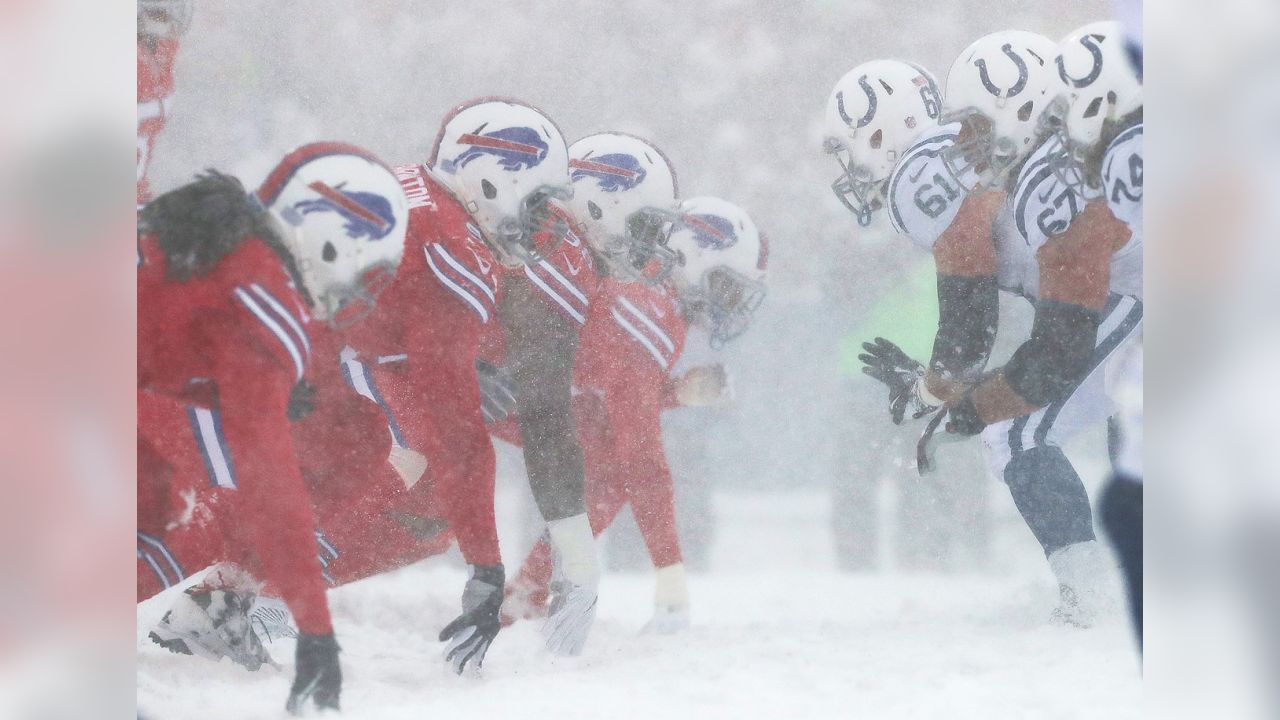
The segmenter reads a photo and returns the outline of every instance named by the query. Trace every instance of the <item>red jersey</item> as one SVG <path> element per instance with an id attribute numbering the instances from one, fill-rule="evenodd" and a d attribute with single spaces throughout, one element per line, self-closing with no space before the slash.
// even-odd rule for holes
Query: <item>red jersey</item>
<path id="1" fill-rule="evenodd" d="M 281 260 L 259 237 L 247 236 L 208 272 L 182 281 L 167 278 L 167 260 L 153 237 L 142 238 L 138 279 L 138 338 L 138 388 L 160 393 L 209 410 L 198 418 L 206 445 L 220 450 L 205 457 L 215 484 L 235 490 L 240 538 L 251 552 L 264 580 L 279 589 L 303 632 L 323 635 L 332 631 L 315 545 L 315 520 L 301 476 L 287 414 L 290 391 L 303 376 L 311 352 L 306 330 L 308 316 Z"/>
<path id="2" fill-rule="evenodd" d="M 141 40 L 137 46 L 137 199 L 139 206 L 150 199 L 147 173 L 157 137 L 164 127 L 170 99 L 173 92 L 173 70 L 179 43 L 174 39 L 160 39 L 149 42 Z"/>
<path id="3" fill-rule="evenodd" d="M 568 213 L 556 206 L 557 215 L 570 225 L 561 243 L 551 250 L 546 257 L 533 264 L 516 269 L 508 269 L 507 272 L 521 272 L 541 291 L 544 298 L 553 308 L 581 325 L 585 324 L 592 300 L 601 290 L 601 277 L 596 271 L 594 257 Z M 550 238 L 543 233 L 535 237 L 534 248 L 544 248 Z"/>
<path id="4" fill-rule="evenodd" d="M 604 416 L 595 420 L 606 425 L 610 442 L 605 463 L 590 463 L 609 476 L 605 481 L 624 489 L 656 567 L 664 567 L 681 561 L 675 522 L 673 485 L 662 438 L 661 417 L 671 370 L 683 349 L 687 325 L 677 308 L 673 293 L 666 287 L 634 283 L 619 283 L 607 278 L 598 301 L 585 325 L 574 378 L 580 391 L 601 396 Z"/>
<path id="5" fill-rule="evenodd" d="M 478 345 L 486 326 L 493 323 L 499 298 L 498 267 L 479 229 L 453 195 L 423 166 L 404 166 L 395 170 L 408 197 L 410 210 L 404 257 L 394 282 L 379 296 L 374 312 L 343 334 L 349 351 L 341 358 L 349 383 L 383 408 L 393 441 L 424 454 L 428 460 L 427 478 L 408 494 L 409 500 L 437 497 L 469 563 L 498 564 L 500 558 L 493 504 L 493 450 L 483 423 L 475 367 Z"/>

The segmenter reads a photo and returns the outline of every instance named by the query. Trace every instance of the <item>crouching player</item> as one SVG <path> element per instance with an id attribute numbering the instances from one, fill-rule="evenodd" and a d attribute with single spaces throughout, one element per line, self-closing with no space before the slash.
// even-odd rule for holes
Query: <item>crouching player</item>
<path id="1" fill-rule="evenodd" d="M 189 571 L 231 558 L 277 589 L 299 626 L 295 676 L 287 707 L 297 713 L 309 698 L 321 707 L 338 708 L 342 677 L 315 541 L 315 520 L 300 472 L 288 418 L 306 410 L 306 393 L 300 384 L 312 352 L 307 330 L 310 317 L 335 323 L 370 299 L 372 281 L 394 272 L 401 260 L 407 210 L 403 193 L 393 173 L 370 153 L 349 145 L 316 142 L 287 155 L 252 198 L 236 179 L 213 171 L 153 201 L 141 212 L 140 229 L 138 382 L 140 394 L 138 551 L 140 600 L 182 580 Z M 230 577 L 231 586 L 209 584 L 189 589 L 156 629 L 157 640 L 177 652 L 253 655 L 246 622 L 226 623 L 228 618 L 243 618 L 243 597 Z M 206 472 L 218 502 L 230 506 L 220 526 L 206 533 L 174 531 L 205 520 L 173 514 L 165 478 L 173 473 L 154 420 L 180 404 L 202 451 Z"/>
<path id="2" fill-rule="evenodd" d="M 728 382 L 720 367 L 695 368 L 679 378 L 672 377 L 690 323 L 706 328 L 717 347 L 743 333 L 764 296 L 765 244 L 751 219 L 740 208 L 717 198 L 698 198 L 684 202 L 667 246 L 676 261 L 669 280 L 656 283 L 607 281 L 610 303 L 600 303 L 588 320 L 576 376 L 578 431 L 586 462 L 588 512 L 594 534 L 607 529 L 623 506 L 629 503 L 656 569 L 655 612 L 645 631 L 667 633 L 680 631 L 689 625 L 689 597 L 676 529 L 673 483 L 661 436 L 661 411 L 667 407 L 717 404 L 728 399 Z M 552 577 L 551 548 L 543 540 L 530 552 L 503 609 L 506 620 L 543 615 Z"/>

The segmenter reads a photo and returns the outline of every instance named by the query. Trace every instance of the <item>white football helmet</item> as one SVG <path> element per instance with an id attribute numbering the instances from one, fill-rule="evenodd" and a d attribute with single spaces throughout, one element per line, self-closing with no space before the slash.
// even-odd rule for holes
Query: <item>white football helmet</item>
<path id="1" fill-rule="evenodd" d="M 315 317 L 338 326 L 348 325 L 370 311 L 379 291 L 389 284 L 402 259 L 408 218 L 407 201 L 396 175 L 376 157 L 362 148 L 342 143 L 323 142 L 304 145 L 286 156 L 257 189 L 255 196 L 283 226 L 285 243 L 295 259 Z"/>
<path id="2" fill-rule="evenodd" d="M 510 268 L 536 261 L 533 235 L 551 222 L 550 201 L 566 201 L 570 196 L 566 142 L 555 123 L 539 110 L 517 100 L 485 98 L 459 105 L 446 117 L 437 136 L 428 165 L 464 205 L 481 230 L 499 262 Z M 564 227 L 552 235 L 563 236 Z M 545 255 L 549 247 L 539 248 Z"/>
<path id="3" fill-rule="evenodd" d="M 1113 126 L 1143 106 L 1142 87 L 1128 54 L 1122 28 L 1115 22 L 1097 22 L 1085 26 L 1071 33 L 1059 44 L 1057 60 L 1059 95 L 1042 116 L 1041 126 L 1057 135 L 1056 147 L 1048 156 L 1049 164 L 1059 181 L 1085 197 L 1097 196 L 1100 179 L 1097 172 L 1089 172 L 1090 160 L 1099 153 L 1108 127 Z"/>
<path id="4" fill-rule="evenodd" d="M 678 256 L 672 278 L 682 304 L 691 321 L 704 326 L 709 332 L 713 347 L 721 346 L 743 333 L 766 295 L 765 280 L 768 254 L 767 241 L 744 210 L 729 202 L 715 197 L 698 197 L 681 203 L 681 218 L 669 237 L 668 246 Z"/>
<path id="5" fill-rule="evenodd" d="M 193 10 L 192 0 L 137 0 L 137 34 L 142 37 L 163 38 L 176 38 L 184 34 L 190 26 Z"/>
<path id="6" fill-rule="evenodd" d="M 1040 115 L 1055 97 L 1058 89 L 1055 42 L 1039 34 L 1017 30 L 990 33 L 976 41 L 963 51 L 952 65 L 947 78 L 944 123 L 961 122 L 961 139 L 945 153 L 956 177 L 962 177 L 971 168 L 976 169 L 980 185 L 989 187 L 997 183 L 1009 169 L 1034 148 Z"/>
<path id="7" fill-rule="evenodd" d="M 823 150 L 835 156 L 841 167 L 841 174 L 831 186 L 838 199 L 856 215 L 861 225 L 869 225 L 874 210 L 883 205 L 883 187 L 897 161 L 921 132 L 938 121 L 941 115 L 942 101 L 937 84 L 928 72 L 911 63 L 895 60 L 874 60 L 855 67 L 837 83 L 828 101 L 824 122 L 826 129 Z"/>
<path id="8" fill-rule="evenodd" d="M 1066 135 L 1075 147 L 1091 147 L 1100 141 L 1105 123 L 1118 121 L 1143 106 L 1142 86 L 1126 51 L 1124 33 L 1118 23 L 1108 21 L 1089 24 L 1068 35 L 1060 44 L 1057 66 L 1068 104 L 1065 120 Z"/>
<path id="9" fill-rule="evenodd" d="M 569 205 L 590 246 L 604 261 L 611 275 L 624 282 L 662 277 L 669 269 L 674 256 L 662 242 L 664 232 L 676 217 L 679 203 L 676 176 L 666 156 L 649 142 L 624 133 L 604 132 L 582 138 L 569 147 L 569 164 L 573 195 Z"/>

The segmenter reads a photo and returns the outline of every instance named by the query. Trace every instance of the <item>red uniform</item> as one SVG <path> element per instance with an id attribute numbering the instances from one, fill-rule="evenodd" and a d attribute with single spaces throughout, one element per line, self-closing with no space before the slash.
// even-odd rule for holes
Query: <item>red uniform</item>
<path id="1" fill-rule="evenodd" d="M 318 392 L 314 411 L 294 424 L 294 435 L 304 476 L 321 528 L 318 551 L 328 581 L 337 586 L 446 551 L 452 540 L 441 501 L 432 495 L 425 500 L 410 497 L 403 481 L 387 460 L 393 442 L 403 445 L 404 439 L 386 401 L 373 391 L 377 386 L 363 364 L 354 359 L 342 360 L 348 354 L 348 333 L 324 329 L 314 336 L 313 347 L 318 359 L 308 377 Z M 412 523 L 398 508 L 413 505 Z"/>
<path id="2" fill-rule="evenodd" d="M 157 137 L 165 125 L 167 111 L 174 85 L 173 70 L 178 48 L 178 40 L 165 38 L 152 41 L 138 41 L 137 52 L 137 200 L 139 206 L 151 198 L 147 174 Z"/>
<path id="3" fill-rule="evenodd" d="M 353 386 L 382 407 L 393 441 L 426 455 L 429 465 L 426 478 L 404 495 L 400 510 L 425 519 L 437 510 L 442 511 L 468 563 L 488 565 L 500 562 L 493 501 L 494 455 L 482 418 L 475 366 L 478 344 L 487 325 L 493 323 L 498 301 L 497 266 L 479 229 L 452 195 L 421 165 L 396 169 L 409 201 L 410 211 L 404 259 L 393 284 L 379 296 L 374 312 L 344 334 L 348 351 L 342 366 Z"/>
<path id="4" fill-rule="evenodd" d="M 668 289 L 638 283 L 624 284 L 607 279 L 584 328 L 575 369 L 575 384 L 580 392 L 575 400 L 575 418 L 584 459 L 588 516 L 595 535 L 602 533 L 628 501 L 656 568 L 682 562 L 675 522 L 673 485 L 661 435 L 661 411 L 669 405 L 669 379 L 672 367 L 682 351 L 687 327 Z M 544 588 L 551 578 L 551 548 L 544 541 L 535 547 L 521 570 L 521 585 Z"/>
<path id="5" fill-rule="evenodd" d="M 185 566 L 168 543 L 170 532 L 184 526 L 149 480 L 139 480 L 139 591 L 147 574 L 166 584 L 211 561 L 228 557 L 248 566 L 257 575 L 275 587 L 289 606 L 302 632 L 319 635 L 332 632 L 321 570 L 315 554 L 315 521 L 299 467 L 287 414 L 291 389 L 303 377 L 311 352 L 305 309 L 279 256 L 257 237 L 246 236 L 208 272 L 180 281 L 168 277 L 167 260 L 152 237 L 142 239 L 138 283 L 138 335 L 138 381 L 140 390 L 175 401 L 140 402 L 140 469 L 164 470 L 163 459 L 192 456 L 155 446 L 158 430 L 186 413 L 214 494 L 234 506 L 233 519 L 220 529 L 226 548 L 201 549 L 197 543 L 184 546 L 194 554 Z"/>

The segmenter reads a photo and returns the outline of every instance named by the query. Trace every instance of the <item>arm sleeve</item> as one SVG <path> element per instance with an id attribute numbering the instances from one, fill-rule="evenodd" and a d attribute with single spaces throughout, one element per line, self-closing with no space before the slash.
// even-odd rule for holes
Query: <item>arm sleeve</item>
<path id="1" fill-rule="evenodd" d="M 646 380 L 640 381 L 633 377 L 631 382 L 615 382 L 606 395 L 606 405 L 610 426 L 614 431 L 618 470 L 623 479 L 634 516 L 655 567 L 662 568 L 682 561 L 676 523 L 673 479 L 666 457 L 661 431 L 662 391 L 661 385 Z"/>
<path id="2" fill-rule="evenodd" d="M 259 338 L 248 332 L 241 340 L 216 344 L 223 354 L 217 358 L 217 386 L 222 428 L 234 469 L 238 522 L 246 544 L 260 567 L 264 580 L 278 588 L 303 633 L 324 635 L 333 631 L 318 557 L 315 534 L 316 522 L 302 478 L 285 409 L 294 379 L 294 367 L 284 367 Z"/>
<path id="3" fill-rule="evenodd" d="M 498 312 L 506 334 L 508 366 L 514 380 L 525 462 L 531 489 L 540 512 L 547 523 L 585 513 L 583 460 L 572 416 L 572 382 L 574 361 L 579 339 L 579 324 L 551 308 L 524 276 L 512 273 Z"/>
<path id="4" fill-rule="evenodd" d="M 998 322 L 998 291 L 995 276 L 964 277 L 939 274 L 937 280 L 939 307 L 939 323 L 932 354 L 931 368 L 944 375 L 960 381 L 972 382 L 986 365 L 994 344 Z"/>

